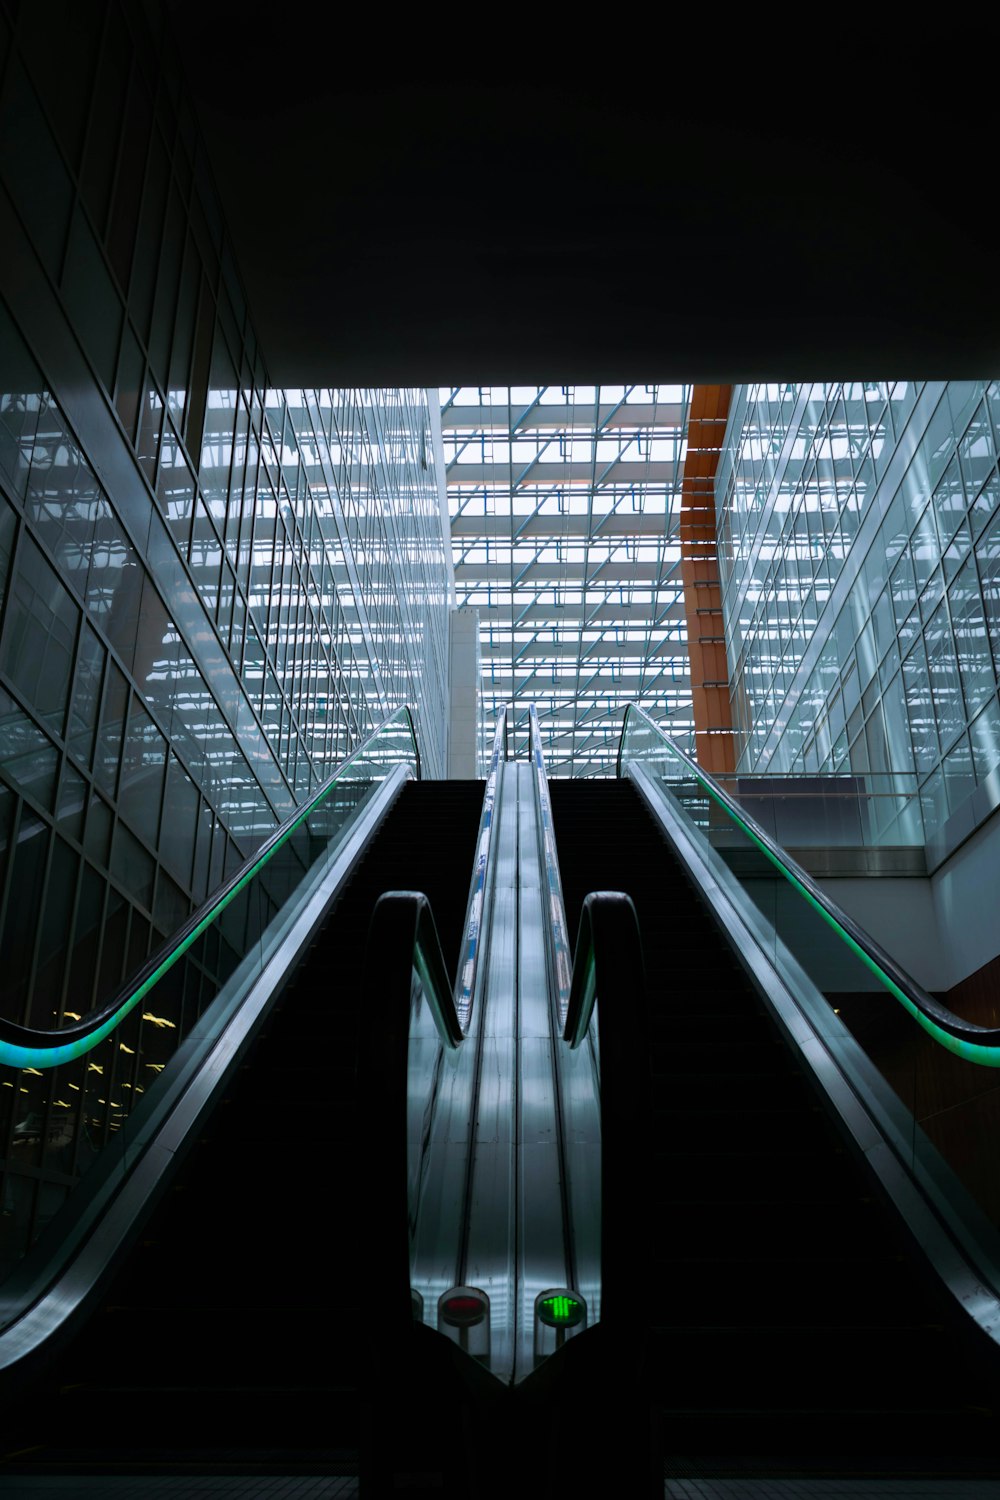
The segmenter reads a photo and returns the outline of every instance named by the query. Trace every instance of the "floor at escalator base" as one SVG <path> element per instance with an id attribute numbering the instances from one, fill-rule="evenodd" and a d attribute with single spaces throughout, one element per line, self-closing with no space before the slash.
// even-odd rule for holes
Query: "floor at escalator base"
<path id="1" fill-rule="evenodd" d="M 355 1475 L 323 1476 L 276 1474 L 254 1477 L 246 1473 L 168 1474 L 118 1473 L 88 1476 L 47 1474 L 4 1478 L 4 1500 L 129 1500 L 142 1500 L 159 1495 L 171 1500 L 263 1500 L 355 1500 L 360 1491 Z M 949 1477 L 846 1475 L 793 1475 L 776 1465 L 777 1474 L 706 1476 L 699 1474 L 665 1477 L 664 1500 L 996 1500 L 996 1479 L 957 1479 Z M 415 1474 L 412 1493 L 427 1488 Z"/>
<path id="2" fill-rule="evenodd" d="M 991 1480 L 830 1478 L 783 1478 L 762 1477 L 746 1479 L 666 1479 L 664 1500 L 996 1500 L 996 1482 Z"/>
<path id="3" fill-rule="evenodd" d="M 89 1476 L 57 1474 L 4 1477 L 3 1482 L 4 1500 L 106 1500 L 142 1500 L 162 1496 L 174 1500 L 250 1500 L 328 1500 L 351 1500 L 358 1495 L 358 1481 L 355 1475 L 307 1476 L 291 1474 L 276 1474 L 255 1478 L 243 1473 L 227 1473 L 150 1475 L 146 1473 L 116 1473 Z"/>

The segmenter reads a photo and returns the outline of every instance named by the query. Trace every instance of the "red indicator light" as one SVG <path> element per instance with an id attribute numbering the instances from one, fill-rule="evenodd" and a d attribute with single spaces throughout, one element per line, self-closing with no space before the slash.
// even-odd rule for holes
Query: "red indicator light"
<path id="1" fill-rule="evenodd" d="M 480 1323 L 488 1316 L 489 1304 L 485 1294 L 473 1288 L 459 1288 L 445 1295 L 440 1301 L 440 1314 L 443 1321 L 454 1328 L 470 1328 Z"/>

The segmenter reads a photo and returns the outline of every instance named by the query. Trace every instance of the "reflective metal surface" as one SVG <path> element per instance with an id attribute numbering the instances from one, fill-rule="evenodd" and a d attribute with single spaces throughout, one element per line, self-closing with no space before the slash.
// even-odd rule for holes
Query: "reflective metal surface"
<path id="1" fill-rule="evenodd" d="M 537 713 L 533 704 L 529 710 L 529 754 L 534 777 L 536 837 L 538 841 L 543 913 L 542 940 L 549 972 L 549 982 L 557 1015 L 559 1032 L 564 1028 L 569 1001 L 572 962 L 552 816 L 551 802 L 548 789 L 545 760 Z"/>
<path id="2" fill-rule="evenodd" d="M 599 1135 L 593 1050 L 584 1046 L 572 1060 L 560 1038 L 558 996 L 552 986 L 551 938 L 554 842 L 544 834 L 538 783 L 542 763 L 506 763 L 496 756 L 492 828 L 482 910 L 482 931 L 488 934 L 472 1000 L 470 1029 L 462 1046 L 450 1054 L 436 1049 L 425 1018 L 411 1034 L 411 1153 L 420 1156 L 410 1181 L 420 1183 L 412 1239 L 411 1283 L 423 1299 L 423 1321 L 437 1327 L 440 1298 L 453 1286 L 478 1287 L 489 1298 L 489 1348 L 476 1354 L 501 1382 L 516 1382 L 533 1373 L 538 1355 L 535 1304 L 542 1291 L 577 1286 L 563 1133 L 560 1068 L 565 1068 L 579 1177 L 575 1190 L 592 1231 L 582 1252 L 591 1322 L 599 1310 L 599 1194 Z M 557 1064 L 556 1048 L 568 1055 Z"/>
<path id="3" fill-rule="evenodd" d="M 505 765 L 495 836 L 496 850 L 490 949 L 486 958 L 483 990 L 478 1003 L 481 1009 L 479 1084 L 472 1143 L 462 1275 L 454 1279 L 485 1289 L 491 1300 L 491 1371 L 505 1381 L 513 1377 L 516 1312 L 514 1297 L 516 1252 L 516 1082 L 519 985 L 518 902 L 519 897 L 518 794 L 520 766 Z"/>
<path id="4" fill-rule="evenodd" d="M 469 898 L 464 941 L 455 991 L 455 1005 L 463 1030 L 468 1030 L 480 956 L 488 942 L 490 905 L 487 900 L 487 884 L 493 826 L 502 760 L 506 759 L 507 743 L 508 709 L 504 706 L 498 716 L 488 771 L 477 841 L 476 857 Z"/>
<path id="5" fill-rule="evenodd" d="M 522 1379 L 535 1368 L 534 1309 L 538 1295 L 547 1288 L 574 1284 L 567 1239 L 562 1148 L 562 1127 L 554 1053 L 559 998 L 550 989 L 551 967 L 547 960 L 550 913 L 549 872 L 542 857 L 543 843 L 537 777 L 545 771 L 534 761 L 518 766 L 520 900 L 518 918 L 519 1055 L 518 1060 L 518 1336 L 516 1377 Z"/>
<path id="6" fill-rule="evenodd" d="M 513 1192 L 513 1044 L 516 1004 L 514 981 L 517 865 L 516 829 L 505 816 L 505 714 L 500 713 L 480 823 L 455 1004 L 466 1036 L 461 1046 L 449 1052 L 429 1033 L 426 1014 L 410 1035 L 411 1091 L 426 1102 L 424 1115 L 417 1104 L 411 1110 L 411 1179 L 418 1186 L 411 1224 L 411 1284 L 423 1299 L 423 1322 L 437 1328 L 439 1299 L 452 1287 L 471 1284 L 486 1292 L 490 1305 L 489 1369 L 507 1379 L 512 1362 Z"/>

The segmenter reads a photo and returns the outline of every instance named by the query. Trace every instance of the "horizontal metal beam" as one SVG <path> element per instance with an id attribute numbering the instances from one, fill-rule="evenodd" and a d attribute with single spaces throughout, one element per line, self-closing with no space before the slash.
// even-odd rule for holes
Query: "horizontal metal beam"
<path id="1" fill-rule="evenodd" d="M 587 422 L 607 433 L 633 429 L 679 430 L 684 417 L 684 407 L 679 403 L 629 402 L 573 405 L 538 402 L 528 409 L 499 404 L 470 406 L 453 404 L 442 415 L 442 434 L 482 430 L 515 437 L 538 431 L 565 429 L 575 435 L 587 437 Z"/>
<path id="2" fill-rule="evenodd" d="M 644 642 L 617 642 L 606 640 L 583 643 L 582 648 L 578 641 L 566 642 L 536 641 L 520 642 L 514 640 L 514 660 L 521 661 L 531 659 L 537 662 L 579 660 L 591 662 L 595 658 L 620 659 L 632 662 L 638 672 L 645 661 L 673 658 L 686 669 L 688 660 L 686 641 L 662 642 L 647 651 Z M 501 645 L 492 646 L 488 641 L 481 642 L 481 659 L 491 658 L 500 661 L 511 652 L 509 640 Z"/>
<path id="3" fill-rule="evenodd" d="M 514 605 L 516 626 L 524 629 L 544 625 L 550 628 L 578 627 L 582 624 L 599 628 L 606 625 L 650 625 L 654 630 L 675 624 L 683 626 L 686 616 L 679 588 L 669 602 L 665 597 L 654 604 L 631 605 L 612 604 L 559 606 L 551 603 L 520 607 L 520 595 L 516 596 Z M 479 609 L 483 623 L 489 622 L 491 616 L 497 616 L 502 627 L 510 629 L 511 603 L 509 594 L 499 599 L 494 595 L 492 604 L 488 604 L 478 591 L 468 593 L 461 602 Z"/>
<path id="4" fill-rule="evenodd" d="M 616 561 L 588 567 L 582 562 L 562 563 L 552 560 L 529 562 L 523 565 L 523 581 L 532 585 L 573 582 L 582 584 L 585 577 L 600 587 L 627 587 L 631 584 L 658 582 L 662 576 L 660 567 L 655 562 L 629 562 L 623 557 L 620 563 Z M 489 582 L 500 588 L 510 588 L 510 574 L 500 572 L 494 564 L 455 563 L 456 587 L 461 582 Z"/>
<path id="5" fill-rule="evenodd" d="M 453 540 L 478 537 L 509 539 L 517 529 L 519 542 L 536 537 L 564 538 L 594 536 L 639 536 L 663 538 L 665 531 L 668 539 L 676 539 L 679 546 L 679 516 L 675 507 L 664 507 L 661 502 L 659 509 L 650 508 L 640 512 L 617 510 L 602 515 L 597 511 L 590 517 L 585 513 L 571 514 L 543 511 L 525 518 L 510 514 L 487 516 L 466 512 L 451 519 L 451 533 Z"/>
<path id="6" fill-rule="evenodd" d="M 654 484 L 669 485 L 679 491 L 684 469 L 683 460 L 626 460 L 614 461 L 604 470 L 596 487 L 602 492 L 616 485 L 627 488 Z M 536 489 L 545 492 L 564 487 L 595 487 L 595 472 L 593 462 L 567 460 L 563 461 L 541 461 L 532 465 L 516 488 L 516 493 L 530 493 Z M 494 484 L 511 489 L 510 465 L 506 460 L 493 463 L 466 463 L 457 461 L 447 466 L 447 487 L 449 492 L 483 484 Z"/>

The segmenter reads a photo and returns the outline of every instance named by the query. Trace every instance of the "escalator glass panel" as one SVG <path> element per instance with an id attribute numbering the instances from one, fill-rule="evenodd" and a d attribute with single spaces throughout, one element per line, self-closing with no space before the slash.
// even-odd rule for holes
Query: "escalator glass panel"
<path id="1" fill-rule="evenodd" d="M 925 897 L 927 881 L 911 880 L 911 893 L 895 891 L 892 898 L 906 909 L 910 939 L 892 952 L 888 972 L 882 967 L 878 944 L 867 947 L 866 918 L 874 923 L 882 893 L 877 875 L 855 883 L 865 894 L 852 919 L 824 908 L 800 863 L 824 859 L 832 870 L 850 867 L 850 858 L 873 869 L 915 869 L 911 794 L 900 778 L 828 778 L 829 786 L 795 792 L 795 778 L 769 785 L 721 786 L 737 807 L 727 806 L 718 778 L 700 772 L 641 711 L 628 710 L 619 765 L 623 775 L 638 767 L 679 810 L 726 888 L 739 893 L 749 925 L 778 973 L 795 989 L 804 979 L 827 1001 L 826 1040 L 835 1047 L 845 1039 L 858 1045 L 891 1091 L 899 1144 L 913 1171 L 938 1187 L 942 1196 L 955 1198 L 955 1177 L 969 1195 L 960 1212 L 971 1222 L 979 1213 L 1000 1228 L 1000 1049 L 996 1044 L 996 1015 L 983 1009 L 957 1018 L 905 973 L 924 943 L 923 926 L 936 920 Z M 792 860 L 776 835 L 798 837 Z M 835 897 L 839 886 L 827 877 L 822 893 Z"/>

